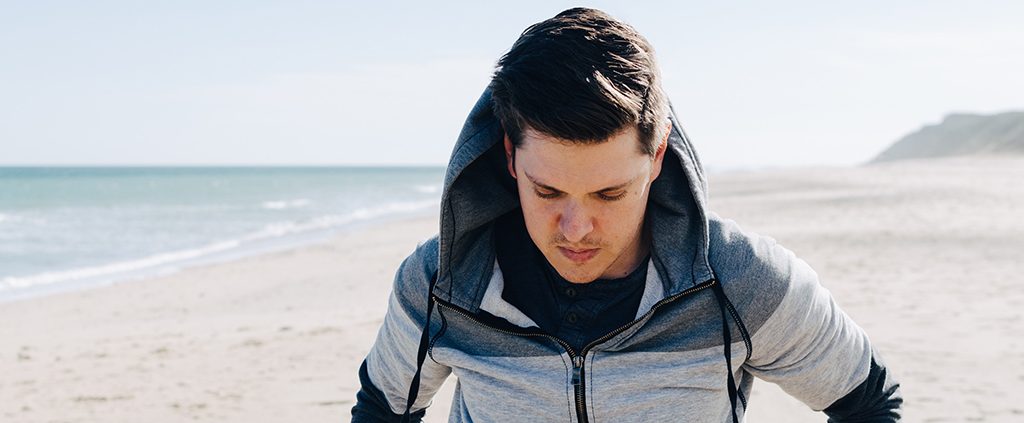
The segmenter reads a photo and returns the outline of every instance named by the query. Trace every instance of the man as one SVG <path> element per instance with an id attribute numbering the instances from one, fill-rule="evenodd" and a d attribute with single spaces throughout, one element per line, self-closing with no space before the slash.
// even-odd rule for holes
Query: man
<path id="1" fill-rule="evenodd" d="M 737 224 L 707 211 L 705 174 L 662 89 L 651 45 L 631 28 L 598 10 L 574 8 L 528 28 L 499 63 L 491 83 L 469 115 L 453 152 L 444 184 L 439 235 L 419 245 L 398 270 L 387 314 L 375 343 L 360 370 L 361 388 L 352 421 L 418 421 L 442 382 L 453 372 L 457 377 L 450 422 L 650 421 L 738 422 L 744 415 L 754 376 L 780 385 L 785 391 L 836 421 L 898 421 L 902 402 L 898 388 L 862 330 L 841 311 L 808 265 L 769 238 L 741 231 Z"/>

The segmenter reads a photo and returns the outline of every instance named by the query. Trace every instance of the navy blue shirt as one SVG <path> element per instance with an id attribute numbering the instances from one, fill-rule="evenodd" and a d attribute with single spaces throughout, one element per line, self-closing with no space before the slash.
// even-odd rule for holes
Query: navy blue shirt
<path id="1" fill-rule="evenodd" d="M 643 294 L 647 272 L 647 257 L 626 277 L 615 279 L 600 279 L 584 284 L 569 282 L 560 276 L 532 241 L 526 229 L 521 209 L 515 209 L 495 221 L 495 247 L 498 263 L 505 281 L 502 297 L 533 320 L 541 330 L 568 343 L 575 352 L 580 352 L 586 345 L 627 324 L 634 320 Z"/>

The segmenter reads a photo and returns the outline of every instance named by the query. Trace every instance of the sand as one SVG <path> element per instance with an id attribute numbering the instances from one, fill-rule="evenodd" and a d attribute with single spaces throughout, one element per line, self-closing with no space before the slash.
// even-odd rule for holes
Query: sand
<path id="1" fill-rule="evenodd" d="M 327 243 L 181 271 L 169 276 L 0 305 L 0 422 L 218 422 L 347 421 L 358 385 L 356 370 L 375 337 L 395 269 L 416 244 L 436 231 L 437 218 L 427 217 L 389 223 L 341 235 Z M 903 386 L 906 422 L 1024 422 L 1024 353 L 1022 349 L 1024 294 L 1024 159 L 976 158 L 902 162 L 854 168 L 795 169 L 722 174 L 711 176 L 712 210 L 741 224 L 745 229 L 769 235 L 810 263 L 842 307 L 866 330 Z M 768 383 L 756 382 L 747 418 L 749 422 L 820 422 L 826 420 Z M 428 422 L 445 422 L 451 391 L 450 382 L 428 412 Z"/>

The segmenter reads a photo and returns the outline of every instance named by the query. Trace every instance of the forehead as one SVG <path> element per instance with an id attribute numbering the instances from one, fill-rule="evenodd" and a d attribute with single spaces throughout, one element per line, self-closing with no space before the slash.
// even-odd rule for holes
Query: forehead
<path id="1" fill-rule="evenodd" d="M 628 182 L 640 174 L 650 169 L 650 157 L 640 151 L 638 134 L 635 128 L 628 128 L 599 143 L 585 144 L 570 142 L 527 129 L 524 133 L 523 141 L 516 152 L 516 163 L 537 182 L 568 192 L 589 192 Z"/>

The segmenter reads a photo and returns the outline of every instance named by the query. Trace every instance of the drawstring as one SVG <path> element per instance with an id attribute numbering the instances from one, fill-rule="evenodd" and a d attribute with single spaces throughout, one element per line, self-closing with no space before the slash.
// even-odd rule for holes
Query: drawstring
<path id="1" fill-rule="evenodd" d="M 717 300 L 721 312 L 724 343 L 724 352 L 727 368 L 727 385 L 732 415 L 733 423 L 739 423 L 736 411 L 736 405 L 737 389 L 732 370 L 731 361 L 731 332 L 728 325 L 727 312 L 727 299 L 720 282 L 716 280 L 713 284 L 712 288 Z"/>
<path id="2" fill-rule="evenodd" d="M 411 416 L 411 410 L 418 395 L 420 384 L 422 368 L 429 350 L 432 344 L 429 336 L 432 313 L 436 303 L 433 294 L 435 286 L 439 278 L 439 274 L 435 272 L 431 280 L 427 293 L 428 298 L 426 319 L 421 336 L 417 354 L 417 367 L 410 385 L 407 397 L 407 405 L 402 417 L 402 423 L 406 423 L 410 422 Z M 454 244 L 454 237 L 455 217 L 451 207 L 451 199 L 447 198 L 448 205 L 447 209 L 451 220 L 451 239 Z M 451 269 L 451 251 L 450 247 L 447 251 L 447 268 Z M 442 333 L 447 325 L 442 314 L 443 325 L 442 329 L 438 336 Z M 454 284 L 454 277 L 450 283 Z"/>
<path id="3" fill-rule="evenodd" d="M 410 422 L 410 415 L 411 409 L 418 395 L 420 383 L 422 367 L 425 361 L 430 342 L 429 338 L 430 324 L 435 303 L 432 293 L 437 280 L 437 275 L 435 274 L 429 285 L 426 321 L 422 332 L 417 354 L 417 368 L 410 385 L 408 396 L 407 405 L 402 417 L 402 423 L 406 423 Z"/>

